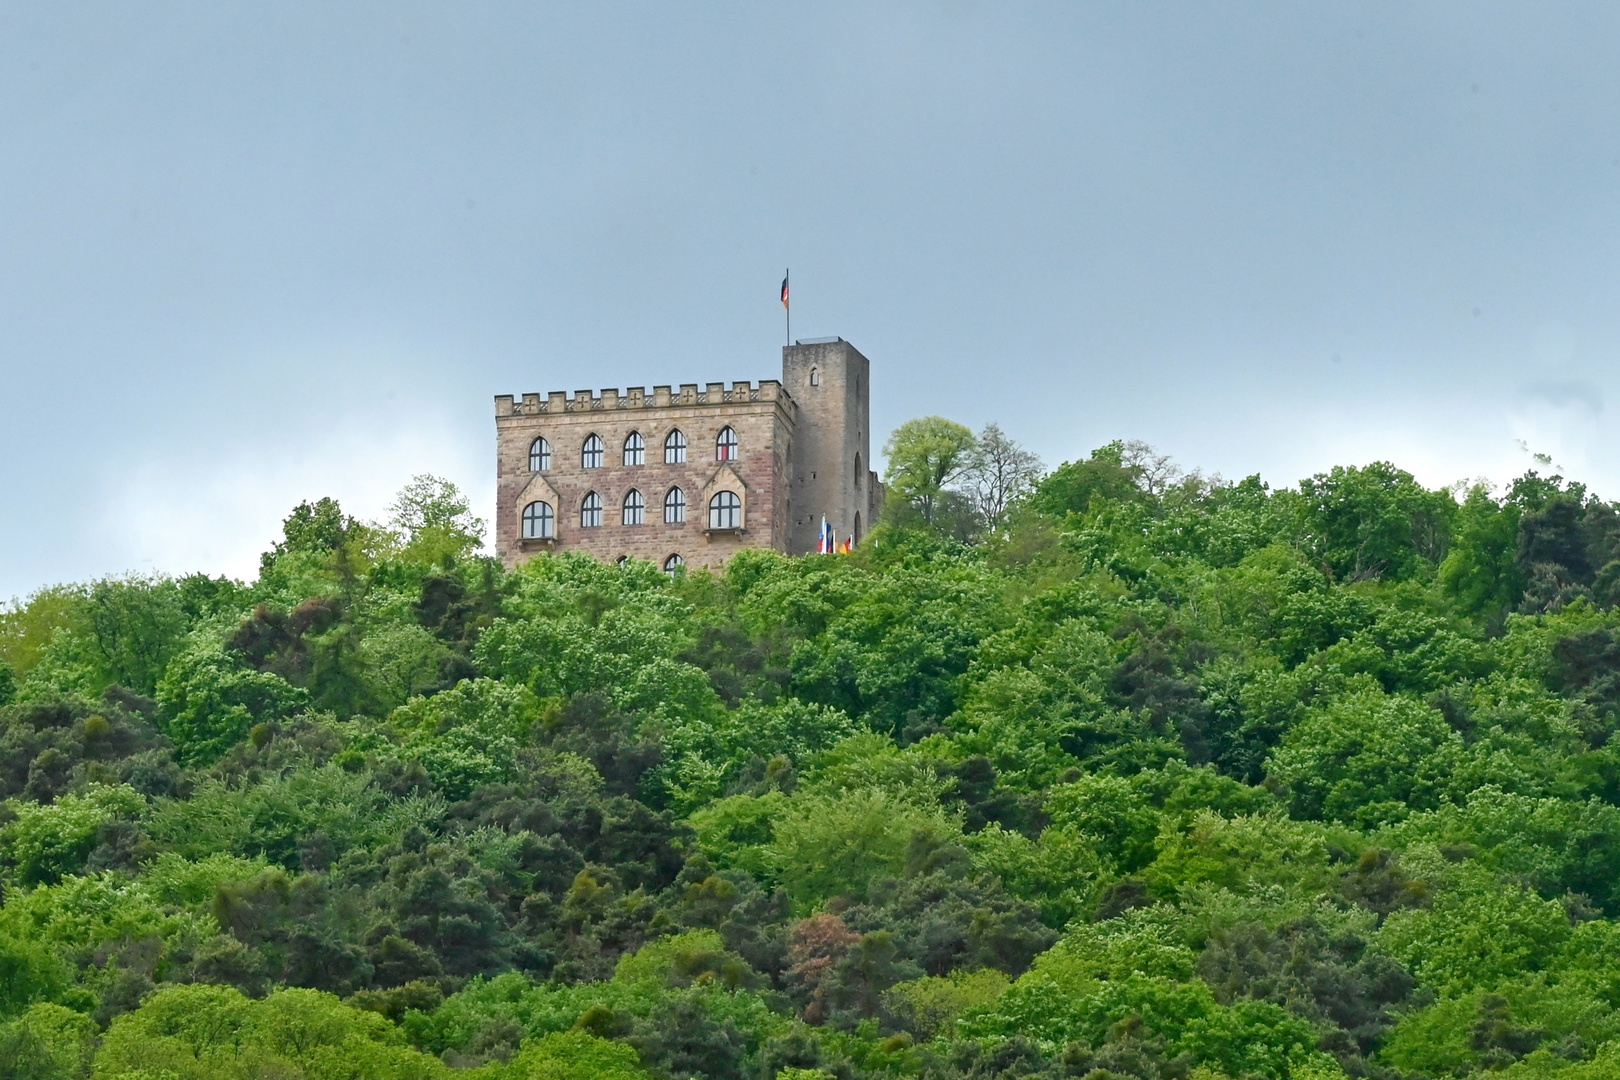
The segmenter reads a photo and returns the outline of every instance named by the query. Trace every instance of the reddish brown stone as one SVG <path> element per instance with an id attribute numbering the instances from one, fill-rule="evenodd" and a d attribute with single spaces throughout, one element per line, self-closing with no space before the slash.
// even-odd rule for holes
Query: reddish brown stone
<path id="1" fill-rule="evenodd" d="M 798 555 L 814 550 L 823 514 L 841 539 L 853 533 L 857 539 L 875 522 L 883 492 L 870 463 L 868 360 L 848 343 L 837 339 L 784 348 L 784 381 L 654 387 L 650 394 L 641 389 L 496 397 L 498 475 L 496 551 L 509 567 L 540 550 L 582 550 L 608 561 L 630 556 L 662 564 L 677 554 L 691 567 L 720 566 L 735 550 L 763 547 Z M 523 539 L 523 508 L 535 500 L 551 503 L 556 518 L 553 538 Z M 739 529 L 710 528 L 710 498 L 722 491 L 734 492 L 743 503 Z M 664 495 L 676 485 L 686 494 L 685 523 L 665 523 Z M 687 438 L 685 463 L 665 462 L 665 438 L 676 428 Z M 530 445 L 540 435 L 551 444 L 550 468 L 530 471 Z M 645 509 L 642 524 L 624 524 L 624 501 L 633 488 L 641 493 Z M 592 491 L 602 499 L 602 525 L 582 525 L 583 502 Z M 735 460 L 719 460 L 716 440 L 727 425 L 738 437 Z M 583 447 L 592 434 L 603 442 L 602 466 L 584 468 Z M 644 439 L 644 464 L 625 464 L 625 443 L 634 432 Z"/>

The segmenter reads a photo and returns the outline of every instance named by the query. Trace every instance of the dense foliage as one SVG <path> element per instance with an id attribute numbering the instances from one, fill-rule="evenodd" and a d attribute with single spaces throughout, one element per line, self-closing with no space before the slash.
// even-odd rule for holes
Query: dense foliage
<path id="1" fill-rule="evenodd" d="M 480 526 L 451 487 L 424 477 L 405 491 L 388 526 L 353 521 L 331 499 L 297 507 L 255 581 L 134 576 L 44 589 L 0 616 L 0 1076 L 38 1078 L 777 1078 L 1167 1078 L 1500 1077 L 1594 1080 L 1620 1071 L 1620 513 L 1577 485 L 1529 473 L 1506 490 L 1429 491 L 1389 464 L 1334 469 L 1287 490 L 1187 476 L 1139 444 L 1114 444 L 1042 477 L 1009 439 L 930 420 L 895 433 L 889 520 L 852 556 L 738 555 L 719 576 L 540 555 L 512 572 L 478 553 Z"/>

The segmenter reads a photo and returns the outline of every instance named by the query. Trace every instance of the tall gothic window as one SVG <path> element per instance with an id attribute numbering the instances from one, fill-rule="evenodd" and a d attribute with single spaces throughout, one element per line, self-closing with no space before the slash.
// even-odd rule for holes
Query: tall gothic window
<path id="1" fill-rule="evenodd" d="M 738 438 L 732 426 L 725 426 L 716 438 L 716 459 L 720 461 L 727 461 L 736 460 L 738 456 Z"/>
<path id="2" fill-rule="evenodd" d="M 679 429 L 674 429 L 666 437 L 664 441 L 664 459 L 666 464 L 686 463 L 687 439 Z"/>
<path id="3" fill-rule="evenodd" d="M 549 442 L 542 435 L 532 441 L 529 448 L 529 468 L 531 472 L 536 472 L 549 470 L 551 466 L 551 450 Z"/>
<path id="4" fill-rule="evenodd" d="M 673 577 L 681 567 L 684 566 L 684 560 L 679 553 L 675 553 L 668 556 L 663 564 L 664 571 Z"/>
<path id="5" fill-rule="evenodd" d="M 664 498 L 664 520 L 666 524 L 675 524 L 684 523 L 686 519 L 686 498 L 684 492 L 679 486 L 669 488 Z"/>
<path id="6" fill-rule="evenodd" d="M 645 500 L 639 490 L 631 489 L 624 498 L 622 505 L 622 524 L 627 526 L 644 524 Z"/>
<path id="7" fill-rule="evenodd" d="M 555 511 L 550 503 L 536 500 L 525 507 L 522 516 L 522 535 L 524 539 L 552 539 L 555 535 Z"/>
<path id="8" fill-rule="evenodd" d="M 713 496 L 709 503 L 709 529 L 737 529 L 741 527 L 741 500 L 736 493 L 729 491 L 720 491 Z"/>
<path id="9" fill-rule="evenodd" d="M 581 526 L 587 528 L 601 527 L 603 518 L 603 506 L 601 498 L 594 490 L 586 495 L 581 505 Z"/>
<path id="10" fill-rule="evenodd" d="M 633 432 L 626 438 L 623 448 L 623 465 L 628 466 L 640 466 L 645 464 L 645 440 L 639 432 Z"/>
<path id="11" fill-rule="evenodd" d="M 582 467 L 586 469 L 601 468 L 604 463 L 604 443 L 597 434 L 591 434 L 585 441 L 582 448 Z"/>

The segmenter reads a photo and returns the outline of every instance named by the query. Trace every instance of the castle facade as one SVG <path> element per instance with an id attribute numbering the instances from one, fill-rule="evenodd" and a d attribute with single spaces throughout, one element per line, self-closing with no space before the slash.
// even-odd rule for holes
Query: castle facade
<path id="1" fill-rule="evenodd" d="M 817 551 L 823 517 L 839 538 L 860 542 L 883 505 L 883 487 L 870 467 L 869 361 L 849 343 L 837 338 L 801 342 L 783 348 L 781 381 L 716 383 L 603 390 L 496 396 L 497 473 L 496 552 L 509 568 L 540 551 L 580 550 L 604 560 L 647 559 L 672 572 L 682 566 L 719 567 L 739 549 L 768 548 L 795 555 Z"/>

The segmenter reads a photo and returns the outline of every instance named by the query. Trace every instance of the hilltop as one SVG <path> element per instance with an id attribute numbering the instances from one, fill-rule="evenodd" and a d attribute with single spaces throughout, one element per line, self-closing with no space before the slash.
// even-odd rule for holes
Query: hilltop
<path id="1" fill-rule="evenodd" d="M 253 583 L 199 576 L 125 576 L 46 588 L 0 612 L 0 1059 L 19 1078 L 379 1077 L 1054 1078 L 1611 1077 L 1620 1073 L 1620 595 L 1620 512 L 1578 484 L 1529 472 L 1506 489 L 1428 490 L 1391 464 L 1336 468 L 1286 488 L 1185 473 L 1141 444 L 1115 443 L 1049 472 L 994 427 L 980 435 L 932 417 L 894 433 L 883 521 L 853 553 L 799 557 L 743 550 L 718 574 L 539 553 L 510 572 L 480 550 L 484 528 L 451 485 L 419 477 L 384 524 L 354 520 L 329 498 L 296 507 Z"/>

